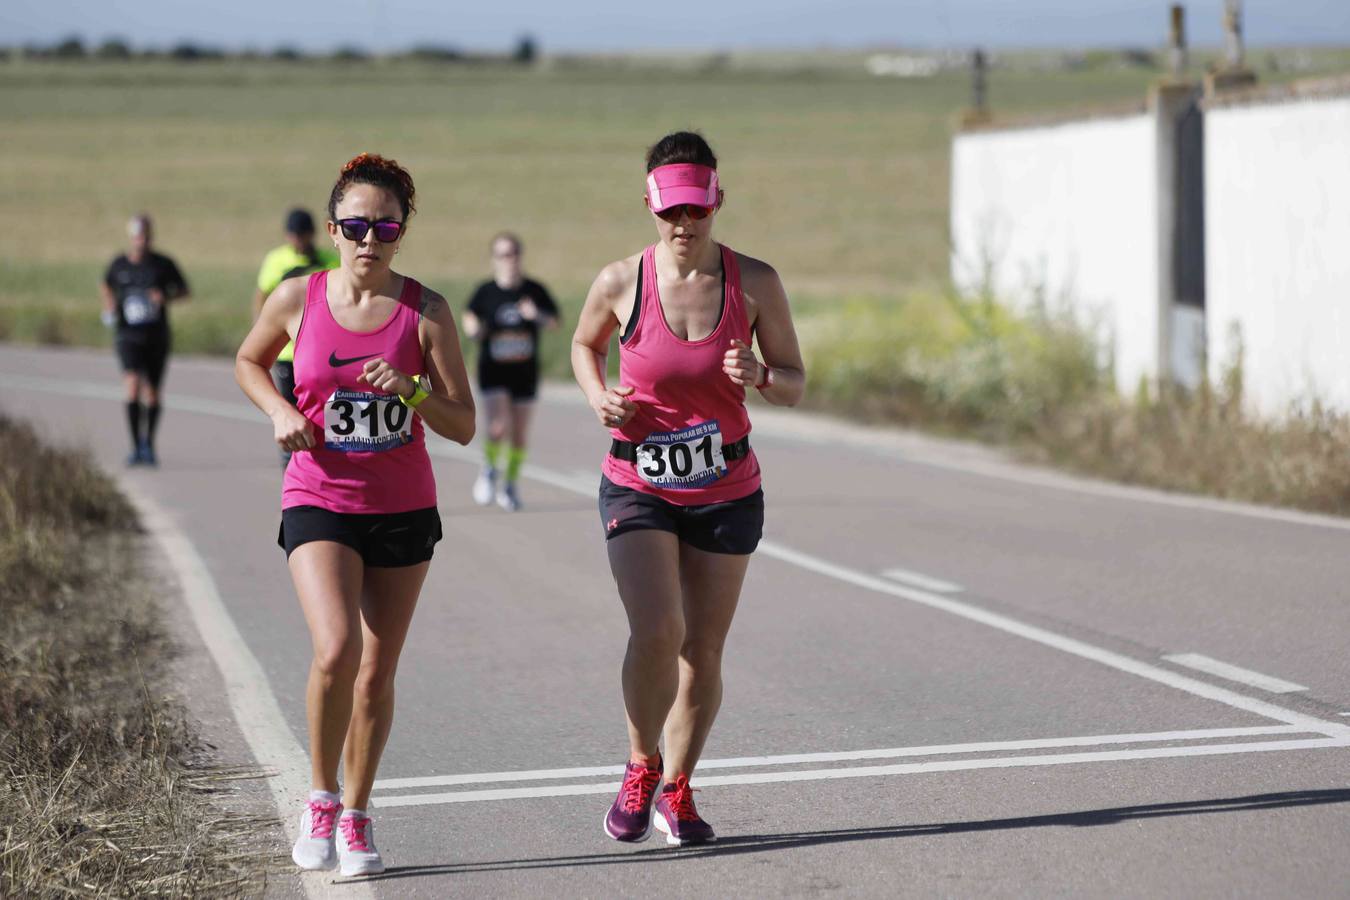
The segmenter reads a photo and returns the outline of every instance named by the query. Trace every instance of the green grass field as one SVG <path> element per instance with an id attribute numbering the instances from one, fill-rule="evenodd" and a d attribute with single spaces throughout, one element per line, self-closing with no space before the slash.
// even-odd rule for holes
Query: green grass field
<path id="1" fill-rule="evenodd" d="M 644 148 L 667 131 L 690 126 L 704 131 L 719 153 L 728 202 L 717 227 L 722 241 L 777 265 L 792 295 L 815 306 L 849 298 L 892 299 L 941 288 L 947 277 L 948 147 L 968 92 L 968 76 L 955 72 L 920 82 L 873 78 L 849 55 L 803 62 L 769 55 L 704 67 L 577 63 L 533 69 L 372 61 L 358 64 L 252 62 L 12 63 L 0 67 L 0 128 L 5 164 L 0 167 L 0 211 L 17 227 L 0 246 L 0 338 L 99 343 L 95 282 L 123 240 L 123 224 L 132 211 L 147 210 L 157 219 L 159 247 L 176 258 L 194 286 L 195 299 L 174 316 L 179 349 L 227 353 L 246 327 L 254 274 L 264 252 L 280 242 L 282 213 L 297 203 L 320 210 L 340 163 L 364 149 L 391 155 L 411 168 L 419 188 L 419 210 L 404 246 L 402 265 L 458 303 L 486 269 L 486 241 L 499 228 L 517 229 L 527 243 L 527 265 L 574 312 L 596 270 L 654 239 L 642 201 Z M 997 113 L 1011 115 L 1141 100 L 1153 74 L 1108 66 L 1073 72 L 1044 72 L 1023 65 L 993 73 L 990 94 Z M 1344 54 L 1324 53 L 1323 66 L 1344 63 Z"/>
<path id="2" fill-rule="evenodd" d="M 419 208 L 401 257 L 402 265 L 458 302 L 486 268 L 486 241 L 499 228 L 517 229 L 527 242 L 527 265 L 574 311 L 595 272 L 606 262 L 635 251 L 655 237 L 642 201 L 644 148 L 667 131 L 690 126 L 704 131 L 719 154 L 728 203 L 718 225 L 721 240 L 777 265 L 793 295 L 894 297 L 943 284 L 947 269 L 948 145 L 956 117 L 968 98 L 967 78 L 954 74 L 919 82 L 874 79 L 860 70 L 661 72 L 649 68 L 573 66 L 531 71 L 402 63 L 284 65 L 270 62 L 83 64 L 29 63 L 0 66 L 0 122 L 6 164 L 0 168 L 0 209 L 24 231 L 0 245 L 0 329 L 21 340 L 98 340 L 96 279 L 123 241 L 123 223 L 134 210 L 147 210 L 157 219 L 159 248 L 176 258 L 195 287 L 195 300 L 176 317 L 180 348 L 219 351 L 238 339 L 261 255 L 280 241 L 283 211 L 297 203 L 321 209 L 339 165 L 360 150 L 379 151 L 406 163 L 417 180 Z M 1000 109 L 1016 113 L 1141 98 L 1150 76 L 1137 70 L 1052 75 L 1016 71 L 994 77 L 993 96 Z"/>

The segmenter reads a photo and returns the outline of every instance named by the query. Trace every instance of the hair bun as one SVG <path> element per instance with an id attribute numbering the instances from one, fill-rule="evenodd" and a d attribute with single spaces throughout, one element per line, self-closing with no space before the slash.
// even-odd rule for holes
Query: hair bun
<path id="1" fill-rule="evenodd" d="M 343 166 L 340 174 L 344 176 L 349 175 L 364 167 L 369 166 L 379 169 L 387 170 L 385 163 L 389 162 L 379 155 L 363 152 L 351 159 Z"/>
<path id="2" fill-rule="evenodd" d="M 403 209 L 405 217 L 414 211 L 415 190 L 411 175 L 394 160 L 373 153 L 363 152 L 349 160 L 342 168 L 330 198 L 329 213 L 331 218 L 347 186 L 356 183 L 372 184 L 389 190 L 397 196 Z"/>

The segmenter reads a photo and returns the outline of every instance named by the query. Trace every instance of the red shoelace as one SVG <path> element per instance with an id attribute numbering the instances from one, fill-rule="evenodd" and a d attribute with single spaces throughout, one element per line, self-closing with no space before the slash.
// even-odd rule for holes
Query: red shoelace
<path id="1" fill-rule="evenodd" d="M 308 804 L 311 818 L 311 827 L 310 838 L 327 839 L 331 837 L 333 826 L 341 809 L 341 804 L 337 802 L 327 802 L 310 800 Z"/>
<path id="2" fill-rule="evenodd" d="M 352 815 L 344 817 L 339 821 L 339 826 L 342 830 L 347 846 L 349 850 L 364 852 L 369 850 L 366 835 L 366 826 L 370 821 L 369 817 Z"/>
<path id="3" fill-rule="evenodd" d="M 666 790 L 662 796 L 668 806 L 679 821 L 698 821 L 699 817 L 694 805 L 693 794 L 697 791 L 690 786 L 687 776 L 678 775 L 674 783 L 675 790 Z"/>
<path id="4" fill-rule="evenodd" d="M 626 813 L 639 813 L 646 807 L 660 778 L 660 771 L 655 768 L 647 768 L 630 764 L 626 770 L 620 793 L 620 806 Z"/>

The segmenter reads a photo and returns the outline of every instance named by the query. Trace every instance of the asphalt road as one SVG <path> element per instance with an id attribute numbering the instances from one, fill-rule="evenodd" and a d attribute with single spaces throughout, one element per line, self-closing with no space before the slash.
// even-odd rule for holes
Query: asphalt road
<path id="1" fill-rule="evenodd" d="M 700 809 L 722 837 L 714 847 L 673 849 L 656 839 L 635 847 L 608 841 L 600 827 L 626 750 L 618 674 L 627 628 L 606 564 L 594 493 L 606 437 L 572 392 L 558 387 L 542 398 L 519 514 L 473 505 L 474 453 L 431 438 L 446 535 L 433 564 L 399 673 L 399 713 L 371 806 L 389 872 L 352 887 L 320 874 L 280 881 L 275 892 L 393 897 L 496 896 L 896 896 L 1344 896 L 1350 893 L 1350 661 L 1350 523 L 1080 482 L 1011 465 L 987 451 L 842 426 L 796 413 L 754 409 L 767 501 L 766 542 L 752 563 L 726 657 L 726 700 L 697 778 Z M 111 353 L 0 347 L 0 413 L 36 420 L 51 438 L 85 444 L 150 510 L 181 577 L 165 582 L 169 602 L 188 602 L 218 658 L 243 736 L 280 774 L 274 790 L 288 804 L 302 772 L 308 639 L 276 539 L 280 477 L 268 425 L 236 389 L 227 361 L 179 359 L 170 364 L 158 470 L 128 469 L 118 376 Z M 1215 674 L 1192 654 L 1242 669 Z"/>

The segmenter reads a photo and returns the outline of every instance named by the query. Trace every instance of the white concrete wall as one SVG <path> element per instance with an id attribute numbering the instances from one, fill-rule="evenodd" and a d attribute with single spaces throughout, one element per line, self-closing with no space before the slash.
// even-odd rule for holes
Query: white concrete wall
<path id="1" fill-rule="evenodd" d="M 958 135 L 953 146 L 951 207 L 952 271 L 958 290 L 977 291 L 986 280 L 999 298 L 1018 305 L 1042 296 L 1051 304 L 1063 303 L 1096 319 L 1110 337 L 1117 383 L 1122 391 L 1131 392 L 1142 377 L 1155 378 L 1166 366 L 1160 359 L 1156 139 L 1153 116 L 1140 115 L 1018 130 L 975 132 Z"/>
<path id="2" fill-rule="evenodd" d="M 1210 373 L 1216 377 L 1232 353 L 1230 325 L 1238 323 L 1245 348 L 1245 384 L 1254 408 L 1266 414 L 1278 414 L 1315 396 L 1341 410 L 1350 412 L 1350 96 L 1214 108 L 1206 112 L 1206 282 Z"/>

